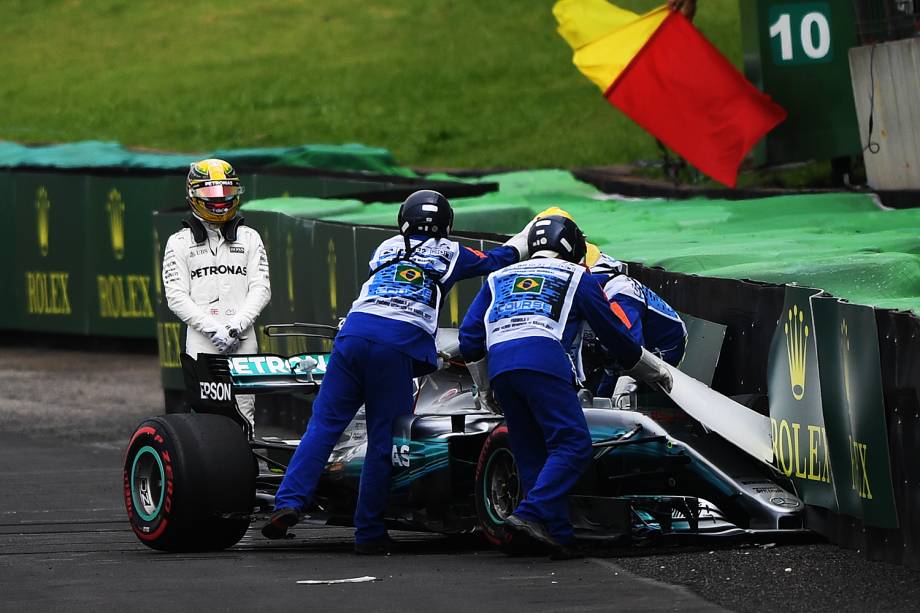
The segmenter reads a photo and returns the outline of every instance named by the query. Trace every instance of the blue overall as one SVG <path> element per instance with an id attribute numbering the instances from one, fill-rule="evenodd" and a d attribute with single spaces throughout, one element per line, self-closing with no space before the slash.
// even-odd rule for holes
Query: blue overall
<path id="1" fill-rule="evenodd" d="M 291 508 L 302 512 L 308 508 L 331 451 L 344 430 L 363 404 L 367 420 L 368 438 L 354 519 L 356 543 L 364 543 L 381 539 L 387 534 L 383 519 L 390 487 L 392 431 L 395 418 L 413 412 L 413 377 L 433 371 L 437 363 L 434 335 L 441 302 L 454 283 L 463 279 L 483 275 L 517 261 L 518 253 L 513 247 L 499 247 L 487 253 L 480 253 L 444 239 L 413 239 L 413 247 L 419 248 L 405 260 L 399 253 L 402 236 L 381 243 L 370 262 L 371 275 L 351 309 L 336 339 L 306 431 L 292 458 L 275 498 L 275 509 Z"/>
<path id="2" fill-rule="evenodd" d="M 524 519 L 541 521 L 560 543 L 567 544 L 573 542 L 574 536 L 569 517 L 567 496 L 589 465 L 592 455 L 591 438 L 583 411 L 572 384 L 554 376 L 531 370 L 510 370 L 499 374 L 491 382 L 497 399 L 503 409 L 512 450 L 515 458 L 522 489 L 526 494 L 515 510 L 515 514 Z"/>
<path id="3" fill-rule="evenodd" d="M 491 275 L 472 304 L 460 328 L 460 347 L 466 361 L 477 361 L 488 351 L 489 376 L 496 396 L 504 412 L 511 444 L 521 479 L 524 497 L 514 512 L 523 518 L 542 522 L 557 541 L 568 543 L 574 538 L 568 514 L 567 496 L 591 460 L 591 439 L 574 385 L 573 364 L 564 348 L 573 341 L 578 329 L 587 321 L 601 340 L 627 364 L 636 364 L 641 354 L 640 346 L 616 325 L 616 319 L 597 280 L 578 266 L 554 259 L 537 259 L 510 266 Z"/>
<path id="4" fill-rule="evenodd" d="M 607 279 L 604 283 L 604 290 L 613 310 L 618 316 L 618 326 L 637 342 L 669 364 L 676 367 L 680 364 L 685 351 L 687 335 L 686 326 L 676 311 L 656 293 L 637 280 L 624 274 L 606 275 Z M 597 396 L 608 397 L 612 394 L 622 366 L 615 356 L 610 356 L 609 363 L 605 365 L 605 373 L 596 392 Z"/>

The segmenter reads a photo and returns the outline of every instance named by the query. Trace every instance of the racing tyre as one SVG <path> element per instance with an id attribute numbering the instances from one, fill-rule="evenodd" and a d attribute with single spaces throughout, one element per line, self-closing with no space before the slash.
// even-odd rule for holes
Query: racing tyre
<path id="1" fill-rule="evenodd" d="M 205 414 L 172 414 L 146 420 L 138 426 L 127 448 L 124 463 L 124 493 L 126 508 L 131 527 L 142 543 L 154 549 L 166 551 L 203 551 L 224 549 L 238 543 L 248 528 L 254 502 L 256 466 L 246 437 L 238 424 L 224 416 Z"/>
<path id="2" fill-rule="evenodd" d="M 521 487 L 516 465 L 511 449 L 506 425 L 500 425 L 491 432 L 481 450 L 477 465 L 475 484 L 475 503 L 480 526 L 486 539 L 493 544 L 509 552 L 516 550 L 512 534 L 505 529 L 505 518 L 513 512 L 522 498 Z"/>

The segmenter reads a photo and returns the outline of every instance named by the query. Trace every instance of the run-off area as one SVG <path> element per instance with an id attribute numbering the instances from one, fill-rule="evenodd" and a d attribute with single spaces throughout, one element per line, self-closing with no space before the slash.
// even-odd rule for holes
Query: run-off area
<path id="1" fill-rule="evenodd" d="M 156 355 L 139 352 L 121 353 L 0 346 L 0 572 L 0 610 L 163 610 L 241 610 L 269 603 L 331 610 L 342 607 L 377 611 L 460 610 L 506 611 L 715 610 L 761 611 L 792 607 L 811 610 L 915 608 L 920 601 L 920 574 L 905 568 L 867 561 L 858 553 L 823 544 L 599 550 L 589 559 L 557 562 L 544 558 L 504 556 L 473 537 L 456 539 L 421 533 L 393 533 L 403 550 L 392 556 L 364 558 L 353 555 L 351 529 L 306 524 L 295 527 L 295 538 L 281 542 L 266 542 L 253 527 L 237 546 L 220 553 L 168 554 L 151 551 L 139 542 L 126 523 L 122 492 L 122 453 L 133 428 L 144 418 L 162 411 L 162 396 Z M 357 583 L 323 582 L 374 577 Z"/>

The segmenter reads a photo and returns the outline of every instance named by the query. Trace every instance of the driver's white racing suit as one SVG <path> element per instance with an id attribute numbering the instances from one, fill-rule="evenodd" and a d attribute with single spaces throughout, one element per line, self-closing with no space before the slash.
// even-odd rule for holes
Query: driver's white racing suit
<path id="1" fill-rule="evenodd" d="M 257 353 L 258 349 L 253 323 L 271 298 L 268 261 L 260 235 L 256 230 L 243 225 L 234 224 L 236 232 L 227 232 L 233 240 L 227 240 L 219 225 L 206 223 L 193 216 L 184 222 L 185 227 L 170 236 L 166 245 L 162 270 L 164 290 L 169 307 L 187 326 L 186 352 L 196 359 L 199 353 L 221 353 L 210 337 L 220 334 L 226 334 L 228 326 L 239 331 L 240 344 L 233 353 Z M 237 407 L 250 423 L 254 424 L 254 397 L 250 395 L 237 396 Z M 203 240 L 197 243 L 191 226 L 197 226 L 198 234 Z"/>

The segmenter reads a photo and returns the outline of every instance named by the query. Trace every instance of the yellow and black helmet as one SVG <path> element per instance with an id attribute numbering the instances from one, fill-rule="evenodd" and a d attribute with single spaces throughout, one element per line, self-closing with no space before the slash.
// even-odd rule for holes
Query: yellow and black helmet
<path id="1" fill-rule="evenodd" d="M 235 216 L 240 204 L 240 197 L 244 190 L 234 169 L 228 162 L 218 159 L 206 159 L 191 164 L 187 179 L 187 202 L 197 216 L 206 221 L 218 223 L 228 221 Z"/>

